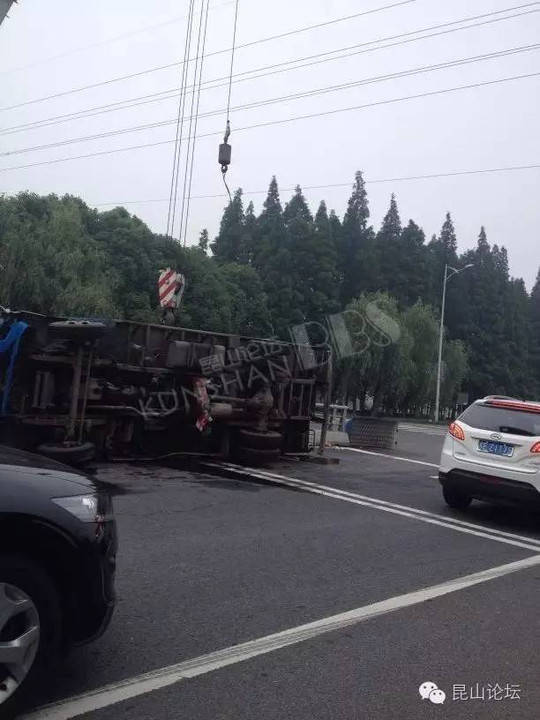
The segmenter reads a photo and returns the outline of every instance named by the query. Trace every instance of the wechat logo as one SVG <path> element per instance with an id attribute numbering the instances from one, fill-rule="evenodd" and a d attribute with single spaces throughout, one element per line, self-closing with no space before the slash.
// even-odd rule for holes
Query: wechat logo
<path id="1" fill-rule="evenodd" d="M 440 690 L 436 684 L 430 681 L 428 681 L 421 684 L 419 688 L 419 693 L 423 701 L 424 700 L 429 699 L 432 703 L 437 704 L 443 704 L 446 698 L 444 691 Z"/>

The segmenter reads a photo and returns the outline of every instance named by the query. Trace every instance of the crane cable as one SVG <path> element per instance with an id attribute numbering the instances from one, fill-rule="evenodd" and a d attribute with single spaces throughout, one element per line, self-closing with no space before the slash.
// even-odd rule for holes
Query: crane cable
<path id="1" fill-rule="evenodd" d="M 228 88 L 227 107 L 226 111 L 227 113 L 226 125 L 223 143 L 219 146 L 219 154 L 218 161 L 221 166 L 221 171 L 223 180 L 230 202 L 232 202 L 232 198 L 230 190 L 226 180 L 226 175 L 231 159 L 231 147 L 228 142 L 231 133 L 230 116 L 230 112 L 234 63 L 238 17 L 239 0 L 236 0 L 233 30 L 233 36 L 231 52 L 231 57 Z"/>
<path id="2" fill-rule="evenodd" d="M 200 98 L 201 94 L 203 71 L 203 67 L 205 56 L 209 9 L 210 0 L 206 0 L 206 10 L 205 14 L 203 36 L 200 67 L 199 72 L 195 113 L 191 150 L 191 159 L 188 152 L 188 161 L 190 164 L 188 185 L 184 184 L 184 194 L 183 203 L 187 200 L 186 205 L 184 225 L 184 239 L 183 244 L 186 245 L 188 225 L 190 210 L 193 173 L 199 114 Z M 197 78 L 195 73 L 194 80 L 193 91 L 195 95 L 195 85 Z M 204 0 L 201 6 L 201 23 L 204 4 Z"/>
<path id="3" fill-rule="evenodd" d="M 166 233 L 167 236 L 172 236 L 174 231 L 174 227 L 178 186 L 178 175 L 184 122 L 187 81 L 187 60 L 189 56 L 191 47 L 191 37 L 193 21 L 194 0 L 190 0 L 187 22 L 184 53 L 184 59 L 182 66 L 180 89 L 176 126 L 176 130 L 173 155 L 173 163 L 171 177 Z"/>
<path id="4" fill-rule="evenodd" d="M 182 203 L 180 206 L 180 228 L 177 241 L 181 244 L 184 231 L 185 208 L 187 195 L 189 169 L 191 156 L 195 140 L 193 136 L 194 132 L 193 128 L 196 117 L 195 113 L 196 107 L 197 94 L 194 90 L 191 96 L 191 104 L 189 112 L 189 124 L 187 136 L 187 143 L 186 156 L 184 170 L 184 178 L 182 188 Z M 203 58 L 200 55 L 204 21 L 204 9 L 206 0 L 201 0 L 201 9 L 199 19 L 199 27 L 197 33 L 197 47 L 195 65 L 193 72 L 193 86 L 195 87 Z M 186 97 L 187 95 L 187 84 L 186 86 Z"/>

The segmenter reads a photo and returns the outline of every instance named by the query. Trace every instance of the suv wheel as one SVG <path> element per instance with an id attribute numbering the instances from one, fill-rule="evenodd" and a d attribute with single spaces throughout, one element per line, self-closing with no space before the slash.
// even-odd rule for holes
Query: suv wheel
<path id="1" fill-rule="evenodd" d="M 471 503 L 472 497 L 460 491 L 443 485 L 443 497 L 448 506 L 454 509 L 465 510 Z"/>
<path id="2" fill-rule="evenodd" d="M 40 668 L 53 665 L 61 640 L 61 614 L 58 594 L 49 576 L 29 559 L 18 555 L 0 555 L 0 718 L 12 718 L 16 710 L 16 706 L 23 696 L 27 696 L 28 688 L 38 678 Z"/>

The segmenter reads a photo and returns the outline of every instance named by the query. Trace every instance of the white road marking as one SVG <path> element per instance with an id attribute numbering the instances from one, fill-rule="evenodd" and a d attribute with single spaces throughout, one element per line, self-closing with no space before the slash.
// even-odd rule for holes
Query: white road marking
<path id="1" fill-rule="evenodd" d="M 101 709 L 213 671 L 311 639 L 326 633 L 339 630 L 379 616 L 431 600 L 540 564 L 540 553 L 531 557 L 458 578 L 351 610 L 230 647 L 173 665 L 157 669 L 38 709 L 20 720 L 70 720 L 83 714 Z"/>
<path id="2" fill-rule="evenodd" d="M 498 530 L 433 513 L 409 506 L 402 505 L 355 493 L 286 476 L 224 462 L 219 463 L 205 463 L 205 465 L 219 469 L 229 469 L 239 474 L 267 480 L 279 484 L 299 488 L 312 493 L 384 511 L 469 534 L 523 548 L 536 551 L 540 548 L 540 540 Z"/>
<path id="3" fill-rule="evenodd" d="M 425 466 L 438 468 L 439 464 L 407 458 L 383 453 L 345 446 L 335 446 L 335 449 L 344 450 L 375 456 L 383 457 L 398 461 L 402 461 Z"/>
<path id="4" fill-rule="evenodd" d="M 431 479 L 435 479 L 436 480 L 440 479 L 438 477 L 438 475 L 433 475 L 428 477 Z"/>

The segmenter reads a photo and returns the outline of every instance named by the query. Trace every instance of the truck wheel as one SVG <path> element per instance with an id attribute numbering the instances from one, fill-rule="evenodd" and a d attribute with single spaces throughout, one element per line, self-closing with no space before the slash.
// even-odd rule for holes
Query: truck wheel
<path id="1" fill-rule="evenodd" d="M 62 640 L 62 621 L 60 600 L 56 588 L 48 575 L 38 566 L 22 555 L 0 555 L 0 719 L 7 720 L 14 717 L 21 699 L 28 696 L 31 685 L 35 683 L 44 668 L 53 669 L 57 661 Z"/>
<path id="2" fill-rule="evenodd" d="M 239 441 L 242 447 L 249 448 L 267 450 L 281 449 L 283 439 L 280 433 L 273 431 L 259 431 L 244 429 L 240 429 L 239 434 Z"/>
<path id="3" fill-rule="evenodd" d="M 444 499 L 448 506 L 454 509 L 461 510 L 465 510 L 472 503 L 472 498 L 463 492 L 447 486 L 443 486 L 443 490 L 442 490 Z"/>
<path id="4" fill-rule="evenodd" d="M 42 444 L 37 447 L 37 452 L 43 455 L 59 462 L 77 466 L 89 462 L 95 458 L 95 444 L 87 442 L 81 444 L 73 442 L 65 442 L 63 443 L 46 443 Z"/>
<path id="5" fill-rule="evenodd" d="M 239 446 L 237 452 L 238 459 L 242 462 L 254 466 L 270 464 L 277 461 L 280 456 L 280 452 L 279 448 L 271 449 L 261 449 Z"/>

